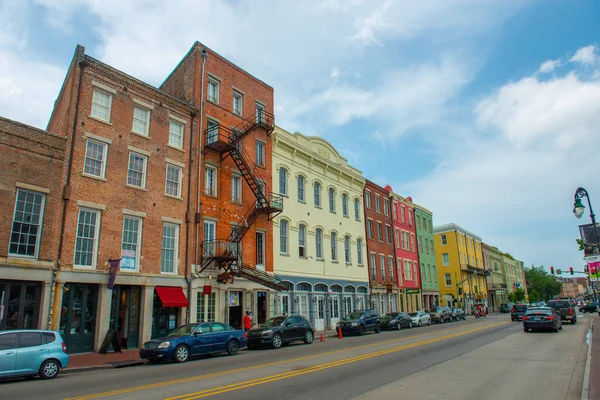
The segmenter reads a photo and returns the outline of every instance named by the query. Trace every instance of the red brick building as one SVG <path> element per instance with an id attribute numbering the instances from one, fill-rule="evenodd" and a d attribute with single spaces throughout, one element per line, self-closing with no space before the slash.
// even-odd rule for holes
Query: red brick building
<path id="1" fill-rule="evenodd" d="M 369 281 L 371 288 L 371 301 L 374 307 L 381 313 L 397 311 L 400 297 L 400 288 L 397 283 L 398 272 L 393 241 L 393 222 L 391 214 L 390 192 L 368 179 L 364 188 L 364 194 L 365 232 L 366 230 L 369 276 Z"/>

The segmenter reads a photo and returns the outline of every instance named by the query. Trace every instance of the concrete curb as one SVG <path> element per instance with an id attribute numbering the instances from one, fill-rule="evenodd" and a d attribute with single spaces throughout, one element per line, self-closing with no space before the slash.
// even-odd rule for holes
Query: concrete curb
<path id="1" fill-rule="evenodd" d="M 147 364 L 145 360 L 131 360 L 129 361 L 124 361 L 106 364 L 93 366 L 80 367 L 70 368 L 68 367 L 60 372 L 63 374 L 66 374 L 84 372 L 88 372 L 102 370 L 124 368 L 133 367 Z"/>
<path id="2" fill-rule="evenodd" d="M 589 332 L 588 330 L 588 348 L 582 386 L 582 391 L 581 400 L 589 400 L 589 394 L 591 362 L 591 358 L 592 340 L 594 320 L 592 316 Z"/>

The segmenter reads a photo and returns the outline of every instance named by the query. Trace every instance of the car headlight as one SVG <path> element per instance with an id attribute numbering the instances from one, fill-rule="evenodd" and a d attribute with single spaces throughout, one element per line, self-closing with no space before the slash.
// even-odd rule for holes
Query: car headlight
<path id="1" fill-rule="evenodd" d="M 352 321 L 351 326 L 356 326 L 359 324 L 357 322 L 353 322 Z"/>
<path id="2" fill-rule="evenodd" d="M 268 335 L 272 333 L 273 331 L 272 329 L 268 329 L 268 330 L 261 331 L 263 332 L 260 334 L 264 335 Z"/>
<path id="3" fill-rule="evenodd" d="M 168 348 L 170 346 L 170 342 L 169 341 L 165 341 L 165 342 L 160 343 L 157 348 L 161 349 L 164 348 Z"/>

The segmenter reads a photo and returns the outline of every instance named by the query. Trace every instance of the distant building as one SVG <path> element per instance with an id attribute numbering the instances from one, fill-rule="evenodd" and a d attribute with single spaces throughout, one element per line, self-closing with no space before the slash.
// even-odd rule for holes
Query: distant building
<path id="1" fill-rule="evenodd" d="M 436 304 L 440 305 L 440 298 L 438 274 L 437 270 L 433 228 L 433 213 L 420 205 L 415 204 L 414 207 L 416 222 L 417 244 L 419 256 L 420 272 L 423 301 L 423 308 L 427 309 Z"/>
<path id="2" fill-rule="evenodd" d="M 485 268 L 489 273 L 486 279 L 488 298 L 488 307 L 493 311 L 498 311 L 501 304 L 508 302 L 508 295 L 509 291 L 504 274 L 503 254 L 495 247 L 482 243 L 482 249 Z"/>

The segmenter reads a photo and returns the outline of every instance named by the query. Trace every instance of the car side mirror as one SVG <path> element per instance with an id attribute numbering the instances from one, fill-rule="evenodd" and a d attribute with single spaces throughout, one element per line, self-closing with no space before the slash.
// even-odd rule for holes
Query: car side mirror
<path id="1" fill-rule="evenodd" d="M 194 333 L 194 336 L 198 336 L 198 335 L 202 334 L 202 332 L 198 330 L 197 329 Z"/>
<path id="2" fill-rule="evenodd" d="M 289 321 L 285 323 L 286 328 L 287 327 L 292 325 L 292 322 Z"/>

